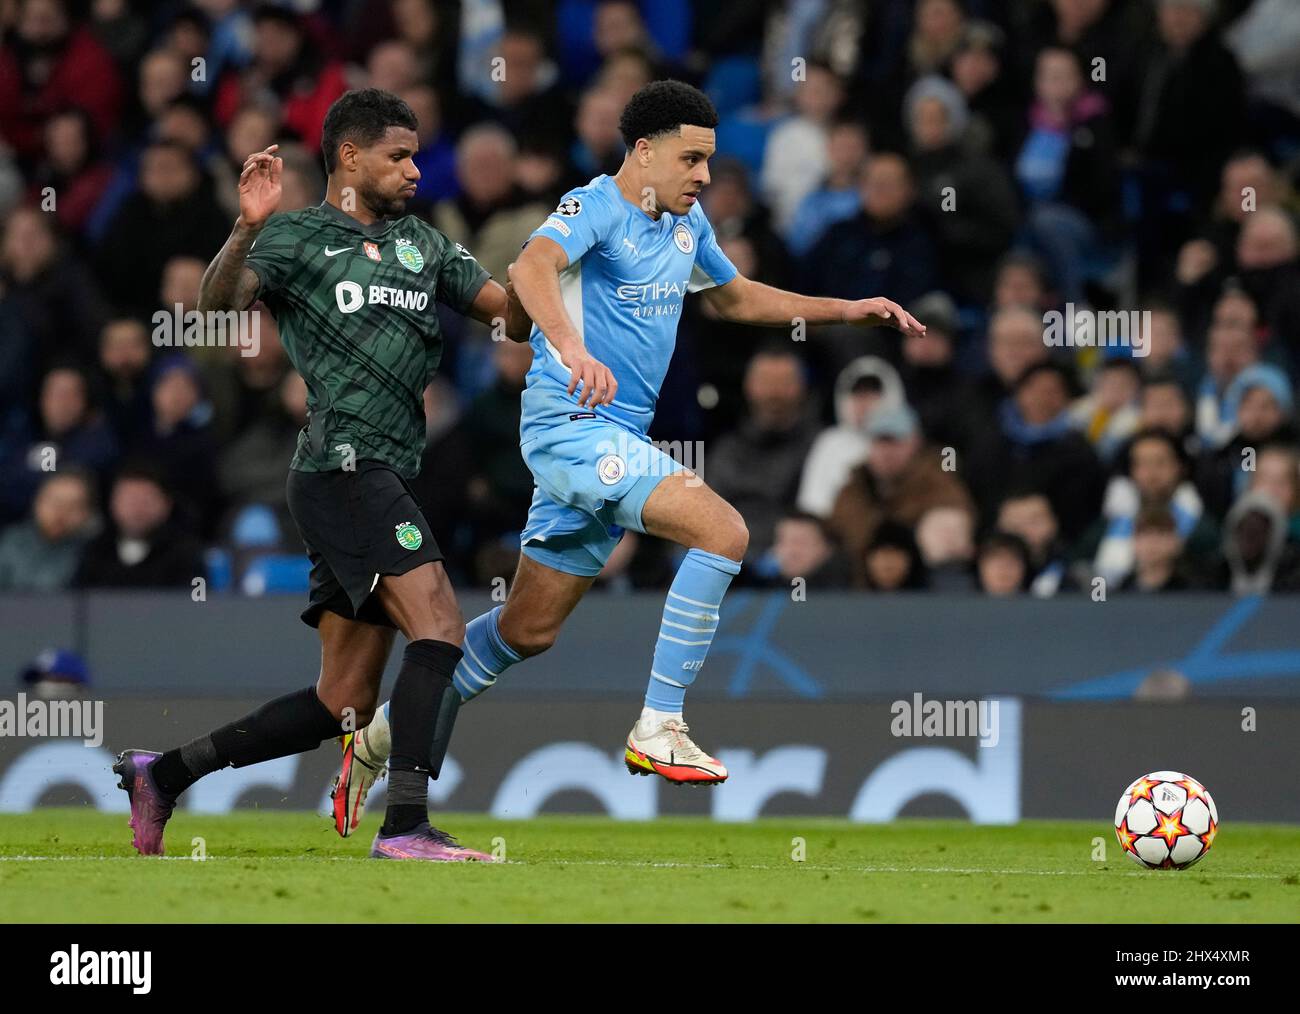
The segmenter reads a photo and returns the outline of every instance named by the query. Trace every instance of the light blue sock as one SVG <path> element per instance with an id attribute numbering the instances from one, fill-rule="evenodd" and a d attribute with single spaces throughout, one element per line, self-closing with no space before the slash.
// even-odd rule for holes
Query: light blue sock
<path id="1" fill-rule="evenodd" d="M 467 623 L 464 645 L 464 656 L 453 673 L 453 682 L 464 701 L 469 701 L 493 685 L 498 677 L 509 667 L 521 661 L 522 657 L 503 640 L 499 632 L 498 621 L 502 606 L 497 606 Z"/>
<path id="2" fill-rule="evenodd" d="M 732 579 L 740 571 L 740 564 L 728 558 L 698 549 L 690 549 L 680 566 L 667 595 L 645 700 L 645 706 L 661 711 L 681 712 L 686 689 L 693 682 L 706 657 L 719 621 L 719 607 Z"/>
<path id="3" fill-rule="evenodd" d="M 467 623 L 464 647 L 464 656 L 454 671 L 452 680 L 464 702 L 471 700 L 490 687 L 505 670 L 523 659 L 501 637 L 498 626 L 498 615 L 503 607 L 498 606 Z M 390 717 L 390 702 L 385 702 L 382 707 L 386 719 Z"/>

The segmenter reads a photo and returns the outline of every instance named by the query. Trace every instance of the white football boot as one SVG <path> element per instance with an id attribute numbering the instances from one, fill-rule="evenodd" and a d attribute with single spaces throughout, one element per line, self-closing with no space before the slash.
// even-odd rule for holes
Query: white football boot
<path id="1" fill-rule="evenodd" d="M 346 734 L 338 739 L 342 748 L 342 764 L 330 794 L 336 831 L 343 837 L 349 837 L 358 826 L 364 812 L 366 798 L 373 784 L 386 774 L 388 757 L 391 750 L 391 731 L 384 709 L 380 708 L 370 723 L 358 732 Z"/>
<path id="2" fill-rule="evenodd" d="M 631 773 L 639 775 L 657 774 L 675 784 L 711 785 L 723 782 L 728 778 L 728 771 L 722 763 L 699 748 L 688 736 L 689 727 L 683 721 L 668 719 L 657 723 L 638 721 L 629 734 L 625 751 L 625 763 Z"/>

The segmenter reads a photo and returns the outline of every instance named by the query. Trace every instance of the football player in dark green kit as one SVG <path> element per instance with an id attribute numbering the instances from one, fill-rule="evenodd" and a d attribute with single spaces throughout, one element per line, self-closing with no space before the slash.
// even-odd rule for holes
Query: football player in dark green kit
<path id="1" fill-rule="evenodd" d="M 243 310 L 260 299 L 276 319 L 287 354 L 308 385 L 309 422 L 299 436 L 287 483 L 288 505 L 308 548 L 312 565 L 309 605 L 302 619 L 319 631 L 323 659 L 317 685 L 269 702 L 251 714 L 165 754 L 129 749 L 113 765 L 130 797 L 135 847 L 144 854 L 162 854 L 164 827 L 180 794 L 200 777 L 230 765 L 238 767 L 313 749 L 326 739 L 350 735 L 370 722 L 396 629 L 408 639 L 391 703 L 392 750 L 387 814 L 370 852 L 373 857 L 448 861 L 491 860 L 430 825 L 426 808 L 428 780 L 438 776 L 460 700 L 450 678 L 462 654 L 464 623 L 436 543 L 406 481 L 417 473 L 426 433 L 422 394 L 442 355 L 442 340 L 435 302 L 503 329 L 512 340 L 528 340 L 529 322 L 517 301 L 464 250 L 426 222 L 404 212 L 418 182 L 416 120 L 407 104 L 390 93 L 368 88 L 341 96 L 325 117 L 322 146 L 328 177 L 326 199 L 317 206 L 279 215 L 281 163 L 274 146 L 248 157 L 239 182 L 240 216 L 228 241 L 204 274 L 199 310 Z"/>

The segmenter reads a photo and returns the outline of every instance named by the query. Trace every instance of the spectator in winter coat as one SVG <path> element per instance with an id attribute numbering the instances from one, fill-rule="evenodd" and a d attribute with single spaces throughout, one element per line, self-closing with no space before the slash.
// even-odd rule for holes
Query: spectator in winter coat
<path id="1" fill-rule="evenodd" d="M 936 507 L 954 507 L 973 511 L 970 495 L 954 473 L 945 470 L 939 452 L 924 445 L 916 414 L 906 405 L 883 408 L 875 413 L 867 425 L 867 434 L 871 443 L 866 463 L 856 468 L 837 497 L 829 519 L 832 530 L 846 547 L 851 559 L 859 560 L 879 525 L 889 520 L 913 528 L 927 511 Z"/>
<path id="2" fill-rule="evenodd" d="M 879 409 L 905 404 L 903 388 L 897 371 L 879 356 L 862 356 L 847 365 L 837 377 L 834 400 L 837 424 L 818 433 L 804 465 L 797 501 L 800 510 L 821 518 L 828 517 L 840 492 L 853 469 L 866 460 L 870 444 L 866 429 L 872 415 Z"/>

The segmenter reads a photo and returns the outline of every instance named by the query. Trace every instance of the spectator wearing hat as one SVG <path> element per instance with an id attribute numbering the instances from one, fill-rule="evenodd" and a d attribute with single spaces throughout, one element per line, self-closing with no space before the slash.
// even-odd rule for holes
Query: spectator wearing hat
<path id="1" fill-rule="evenodd" d="M 1283 509 L 1272 496 L 1262 491 L 1246 491 L 1233 505 L 1224 522 L 1222 552 L 1216 571 L 1216 586 L 1240 596 L 1300 592 L 1300 546 L 1287 541 L 1288 521 Z"/>
<path id="2" fill-rule="evenodd" d="M 20 683 L 39 699 L 48 700 L 78 698 L 84 696 L 90 686 L 90 671 L 83 658 L 75 652 L 65 649 L 50 649 L 40 653 L 20 674 Z"/>
<path id="3" fill-rule="evenodd" d="M 973 510 L 972 498 L 954 472 L 945 470 L 939 451 L 924 444 L 915 412 L 904 404 L 885 406 L 873 413 L 865 428 L 870 445 L 866 462 L 854 469 L 835 501 L 829 519 L 830 528 L 846 547 L 851 559 L 860 561 L 876 530 L 883 522 L 892 521 L 913 529 L 926 512 L 938 506 Z"/>
<path id="4" fill-rule="evenodd" d="M 1275 365 L 1256 363 L 1240 371 L 1229 386 L 1223 400 L 1225 416 L 1233 421 L 1235 435 L 1222 448 L 1207 451 L 1198 463 L 1197 482 L 1210 509 L 1221 517 L 1226 512 L 1231 502 L 1248 487 L 1251 475 L 1247 451 L 1257 452 L 1260 446 L 1273 441 L 1292 441 L 1296 439 L 1294 393 L 1287 375 Z"/>
<path id="5" fill-rule="evenodd" d="M 205 575 L 201 545 L 174 515 L 175 503 L 156 470 L 144 465 L 129 465 L 119 471 L 113 483 L 109 501 L 109 526 L 87 546 L 72 585 L 81 588 L 190 588 L 194 579 Z"/>
<path id="6" fill-rule="evenodd" d="M 62 590 L 69 585 L 78 567 L 83 550 L 96 531 L 94 483 L 88 474 L 73 469 L 51 473 L 43 481 L 36 495 L 30 520 L 12 525 L 0 531 L 0 590 L 47 592 Z"/>
<path id="7" fill-rule="evenodd" d="M 1118 586 L 1121 592 L 1160 593 L 1192 590 L 1197 586 L 1188 574 L 1184 558 L 1184 543 L 1174 514 L 1169 508 L 1152 504 L 1141 509 L 1133 522 L 1133 568 Z"/>
<path id="8" fill-rule="evenodd" d="M 1099 461 L 1087 440 L 1072 427 L 1068 409 L 1075 388 L 1070 372 L 1058 364 L 1044 362 L 1030 367 L 1018 380 L 1013 394 L 998 409 L 996 428 L 984 433 L 959 467 L 975 495 L 985 517 L 990 519 L 1009 488 L 1032 488 L 1047 495 L 1060 522 L 1062 535 L 1068 542 L 1078 538 L 1097 513 L 1104 476 Z"/>
<path id="9" fill-rule="evenodd" d="M 912 160 L 917 183 L 918 206 L 927 216 L 936 239 L 941 275 L 961 302 L 987 305 L 992 291 L 997 256 L 1011 244 L 1019 222 L 1016 192 L 1006 171 L 991 157 L 971 147 L 966 136 L 970 116 L 963 95 L 954 83 L 936 75 L 922 78 L 911 87 L 905 99 L 904 114 L 912 148 Z"/>
<path id="10" fill-rule="evenodd" d="M 852 470 L 867 459 L 870 443 L 865 429 L 872 415 L 881 408 L 905 404 L 903 388 L 897 370 L 879 356 L 862 356 L 847 364 L 837 377 L 834 398 L 836 424 L 821 431 L 817 436 L 804 463 L 797 500 L 800 510 L 824 519 L 830 515 L 837 496 L 848 480 Z"/>

